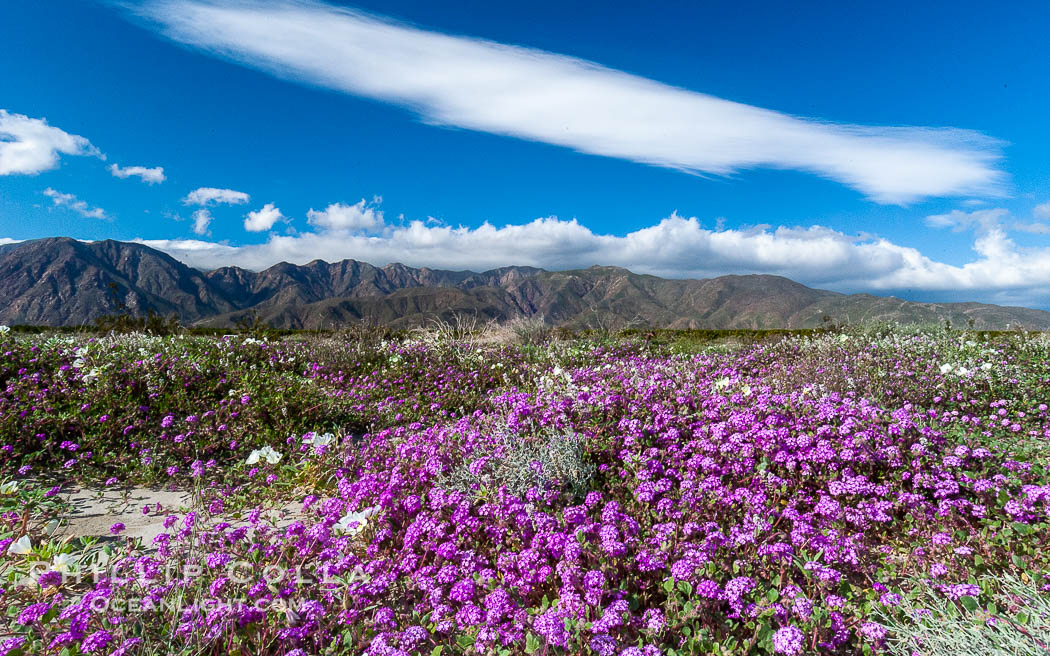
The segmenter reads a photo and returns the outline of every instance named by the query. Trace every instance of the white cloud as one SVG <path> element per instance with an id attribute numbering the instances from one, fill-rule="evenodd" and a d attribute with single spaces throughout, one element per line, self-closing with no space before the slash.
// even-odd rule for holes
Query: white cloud
<path id="1" fill-rule="evenodd" d="M 931 196 L 1000 194 L 1006 177 L 997 167 L 1000 142 L 968 130 L 850 125 L 796 117 L 675 87 L 571 57 L 483 40 L 428 31 L 317 2 L 277 0 L 260 4 L 206 0 L 152 0 L 132 10 L 170 38 L 291 80 L 407 106 L 431 124 L 459 127 L 563 146 L 574 150 L 695 173 L 729 175 L 739 170 L 760 167 L 807 171 L 846 184 L 880 203 L 904 203 Z"/>
<path id="2" fill-rule="evenodd" d="M 321 211 L 310 209 L 307 214 L 308 222 L 313 225 L 326 230 L 343 231 L 369 231 L 382 229 L 384 225 L 383 212 L 374 206 L 375 200 L 371 206 L 363 199 L 357 203 L 350 205 L 339 203 L 330 204 L 325 210 Z"/>
<path id="3" fill-rule="evenodd" d="M 1004 219 L 1010 215 L 1009 210 L 1002 208 L 976 210 L 969 212 L 954 210 L 947 214 L 933 215 L 926 217 L 925 221 L 928 226 L 938 228 L 950 228 L 956 232 L 966 230 L 976 229 L 984 232 L 999 227 Z"/>
<path id="4" fill-rule="evenodd" d="M 244 221 L 244 227 L 246 231 L 255 232 L 270 230 L 276 222 L 286 220 L 279 208 L 272 203 L 267 203 L 264 207 L 256 211 L 249 212 Z"/>
<path id="5" fill-rule="evenodd" d="M 7 245 L 15 243 L 20 243 L 24 240 L 19 240 L 11 238 L 0 238 L 0 246 Z"/>
<path id="6" fill-rule="evenodd" d="M 84 217 L 104 220 L 109 218 L 105 211 L 99 207 L 92 208 L 84 201 L 79 199 L 73 194 L 63 193 L 49 187 L 42 192 L 45 195 L 52 199 L 53 205 L 57 207 L 66 207 Z"/>
<path id="7" fill-rule="evenodd" d="M 203 208 L 193 212 L 192 216 L 194 223 L 192 228 L 194 233 L 198 235 L 204 235 L 208 233 L 210 224 L 213 218 L 209 211 L 209 210 Z"/>
<path id="8" fill-rule="evenodd" d="M 1050 219 L 1050 202 L 1046 202 L 1035 206 L 1033 210 L 1033 215 L 1038 219 Z"/>
<path id="9" fill-rule="evenodd" d="M 1017 222 L 1010 224 L 1010 229 L 1017 231 L 1030 233 L 1033 234 L 1050 234 L 1050 224 L 1036 221 L 1036 222 L 1027 223 Z"/>
<path id="10" fill-rule="evenodd" d="M 30 118 L 24 115 L 10 113 L 0 108 L 0 175 L 25 174 L 35 174 L 55 168 L 58 164 L 59 154 L 95 156 L 104 159 L 103 155 L 86 138 L 66 132 L 56 127 L 48 125 L 45 119 Z"/>
<path id="11" fill-rule="evenodd" d="M 123 179 L 133 176 L 139 177 L 142 181 L 151 185 L 158 183 L 164 182 L 166 178 L 163 167 L 156 167 L 150 168 L 139 166 L 135 166 L 121 167 L 114 163 L 110 165 L 109 170 L 113 176 Z"/>
<path id="12" fill-rule="evenodd" d="M 557 270 L 604 264 L 671 278 L 704 278 L 733 273 L 762 273 L 782 275 L 810 285 L 845 291 L 892 292 L 898 290 L 963 295 L 971 299 L 1039 305 L 1050 305 L 1050 248 L 1019 248 L 998 226 L 975 236 L 973 260 L 959 266 L 933 260 L 918 250 L 877 237 L 848 235 L 822 226 L 739 229 L 722 230 L 703 227 L 698 219 L 673 214 L 656 224 L 621 236 L 596 233 L 574 220 L 543 218 L 524 224 L 496 227 L 486 223 L 476 228 L 429 225 L 422 221 L 387 227 L 377 234 L 343 231 L 326 231 L 289 236 L 273 235 L 263 244 L 236 247 L 200 241 L 164 240 L 143 241 L 203 270 L 233 264 L 258 271 L 283 260 L 301 264 L 316 259 L 335 261 L 351 258 L 379 265 L 391 262 L 438 268 L 483 270 L 513 264 L 528 265 Z"/>
<path id="13" fill-rule="evenodd" d="M 946 214 L 927 216 L 925 221 L 928 226 L 938 228 L 950 228 L 955 232 L 974 230 L 979 234 L 985 234 L 996 231 L 1004 232 L 1008 230 L 1036 234 L 1050 234 L 1050 224 L 1038 221 L 1028 222 L 1009 220 L 1011 216 L 1010 211 L 1004 208 L 994 208 L 966 212 L 958 210 L 954 210 Z M 1038 205 L 1034 214 L 1039 218 Z"/>
<path id="14" fill-rule="evenodd" d="M 208 206 L 220 204 L 245 204 L 250 200 L 250 196 L 246 193 L 229 189 L 223 189 L 207 187 L 202 187 L 191 191 L 183 200 L 183 204 L 190 205 Z"/>

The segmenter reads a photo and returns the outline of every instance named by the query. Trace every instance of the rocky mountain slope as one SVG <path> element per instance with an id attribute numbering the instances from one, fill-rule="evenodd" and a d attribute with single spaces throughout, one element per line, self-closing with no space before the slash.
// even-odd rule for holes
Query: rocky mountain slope
<path id="1" fill-rule="evenodd" d="M 404 328 L 459 315 L 503 321 L 521 317 L 541 317 L 549 324 L 612 329 L 627 327 L 712 328 L 800 328 L 820 326 L 827 317 L 838 323 L 893 321 L 904 323 L 936 323 L 950 320 L 953 325 L 992 329 L 1050 329 L 1050 312 L 975 303 L 918 303 L 863 294 L 848 295 L 806 287 L 783 277 L 764 275 L 725 276 L 703 280 L 671 280 L 636 274 L 621 268 L 596 266 L 585 270 L 550 272 L 530 267 L 505 267 L 481 273 L 414 268 L 395 263 L 380 267 L 352 260 L 333 263 L 316 261 L 300 266 L 281 262 L 259 273 L 231 266 L 202 273 L 161 252 L 139 244 L 111 241 L 86 243 L 67 238 L 49 238 L 4 246 L 0 251 L 0 324 L 81 325 L 125 308 L 136 315 L 150 311 L 178 317 L 182 322 L 221 327 L 256 319 L 278 328 L 334 329 L 359 321 Z"/>

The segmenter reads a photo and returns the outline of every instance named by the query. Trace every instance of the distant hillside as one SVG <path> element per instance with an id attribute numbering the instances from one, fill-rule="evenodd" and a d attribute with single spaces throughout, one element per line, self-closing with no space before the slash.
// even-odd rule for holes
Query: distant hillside
<path id="1" fill-rule="evenodd" d="M 202 273 L 161 252 L 139 244 L 111 241 L 86 243 L 67 238 L 49 238 L 0 247 L 0 323 L 63 326 L 88 324 L 125 306 L 134 314 L 175 314 L 184 323 L 221 327 L 256 318 L 277 328 L 331 329 L 362 321 L 404 328 L 461 314 L 502 321 L 520 317 L 541 317 L 549 324 L 617 329 L 629 326 L 696 329 L 817 327 L 828 317 L 838 323 L 893 321 L 901 323 L 943 323 L 987 329 L 1050 329 L 1050 312 L 975 303 L 919 303 L 863 294 L 847 295 L 808 287 L 782 277 L 765 275 L 724 276 L 706 280 L 671 280 L 636 274 L 621 268 L 597 266 L 583 270 L 552 272 L 530 267 L 506 267 L 480 273 L 412 268 L 397 263 L 379 267 L 350 259 L 335 263 L 316 261 L 300 266 L 281 262 L 259 273 L 231 266 Z"/>

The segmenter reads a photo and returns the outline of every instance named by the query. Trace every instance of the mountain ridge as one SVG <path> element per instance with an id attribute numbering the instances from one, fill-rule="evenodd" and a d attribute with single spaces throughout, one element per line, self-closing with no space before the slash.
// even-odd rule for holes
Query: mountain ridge
<path id="1" fill-rule="evenodd" d="M 61 236 L 5 245 L 0 251 L 0 297 L 8 301 L 0 310 L 0 323 L 63 326 L 90 324 L 97 318 L 126 309 L 133 314 L 175 315 L 182 323 L 218 327 L 258 320 L 277 328 L 329 329 L 360 321 L 404 328 L 465 314 L 484 320 L 506 321 L 521 317 L 539 317 L 552 325 L 615 329 L 626 327 L 719 329 L 740 328 L 807 328 L 822 325 L 828 318 L 840 324 L 890 320 L 902 323 L 944 323 L 986 329 L 1016 328 L 1050 330 L 1050 311 L 976 303 L 924 303 L 867 294 L 848 294 L 811 288 L 784 277 L 765 274 L 730 275 L 707 279 L 677 280 L 636 273 L 619 267 L 598 265 L 586 269 L 551 271 L 525 266 L 507 266 L 481 272 L 415 268 L 396 263 L 379 266 L 351 259 L 332 263 L 317 259 L 304 265 L 282 262 L 258 272 L 232 266 L 202 272 L 146 245 L 112 240 L 85 242 Z"/>

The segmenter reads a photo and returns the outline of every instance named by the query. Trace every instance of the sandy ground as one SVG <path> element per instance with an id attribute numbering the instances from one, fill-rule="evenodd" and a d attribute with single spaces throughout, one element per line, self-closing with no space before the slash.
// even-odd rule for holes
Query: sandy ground
<path id="1" fill-rule="evenodd" d="M 72 510 L 63 517 L 63 524 L 56 532 L 57 537 L 109 536 L 111 525 L 122 522 L 126 528 L 122 535 L 129 537 L 139 537 L 145 545 L 151 544 L 154 537 L 165 531 L 163 524 L 166 515 L 171 512 L 183 514 L 190 509 L 191 499 L 189 492 L 144 488 L 133 488 L 129 490 L 84 488 L 67 493 L 63 496 L 72 506 Z M 151 508 L 148 514 L 141 512 L 146 504 Z"/>
<path id="2" fill-rule="evenodd" d="M 133 488 L 129 490 L 80 488 L 64 494 L 64 499 L 71 504 L 72 510 L 61 517 L 61 521 L 54 534 L 57 538 L 93 536 L 111 537 L 110 527 L 119 522 L 126 526 L 120 536 L 141 538 L 142 545 L 148 548 L 152 545 L 153 538 L 166 531 L 163 525 L 166 516 L 171 513 L 183 515 L 192 509 L 192 497 L 188 491 L 153 488 Z M 301 515 L 301 502 L 292 501 L 266 512 L 264 516 L 275 521 L 278 526 L 287 526 Z M 235 526 L 243 522 L 233 518 L 223 518 Z M 146 515 L 142 511 L 146 505 L 151 509 Z"/>

